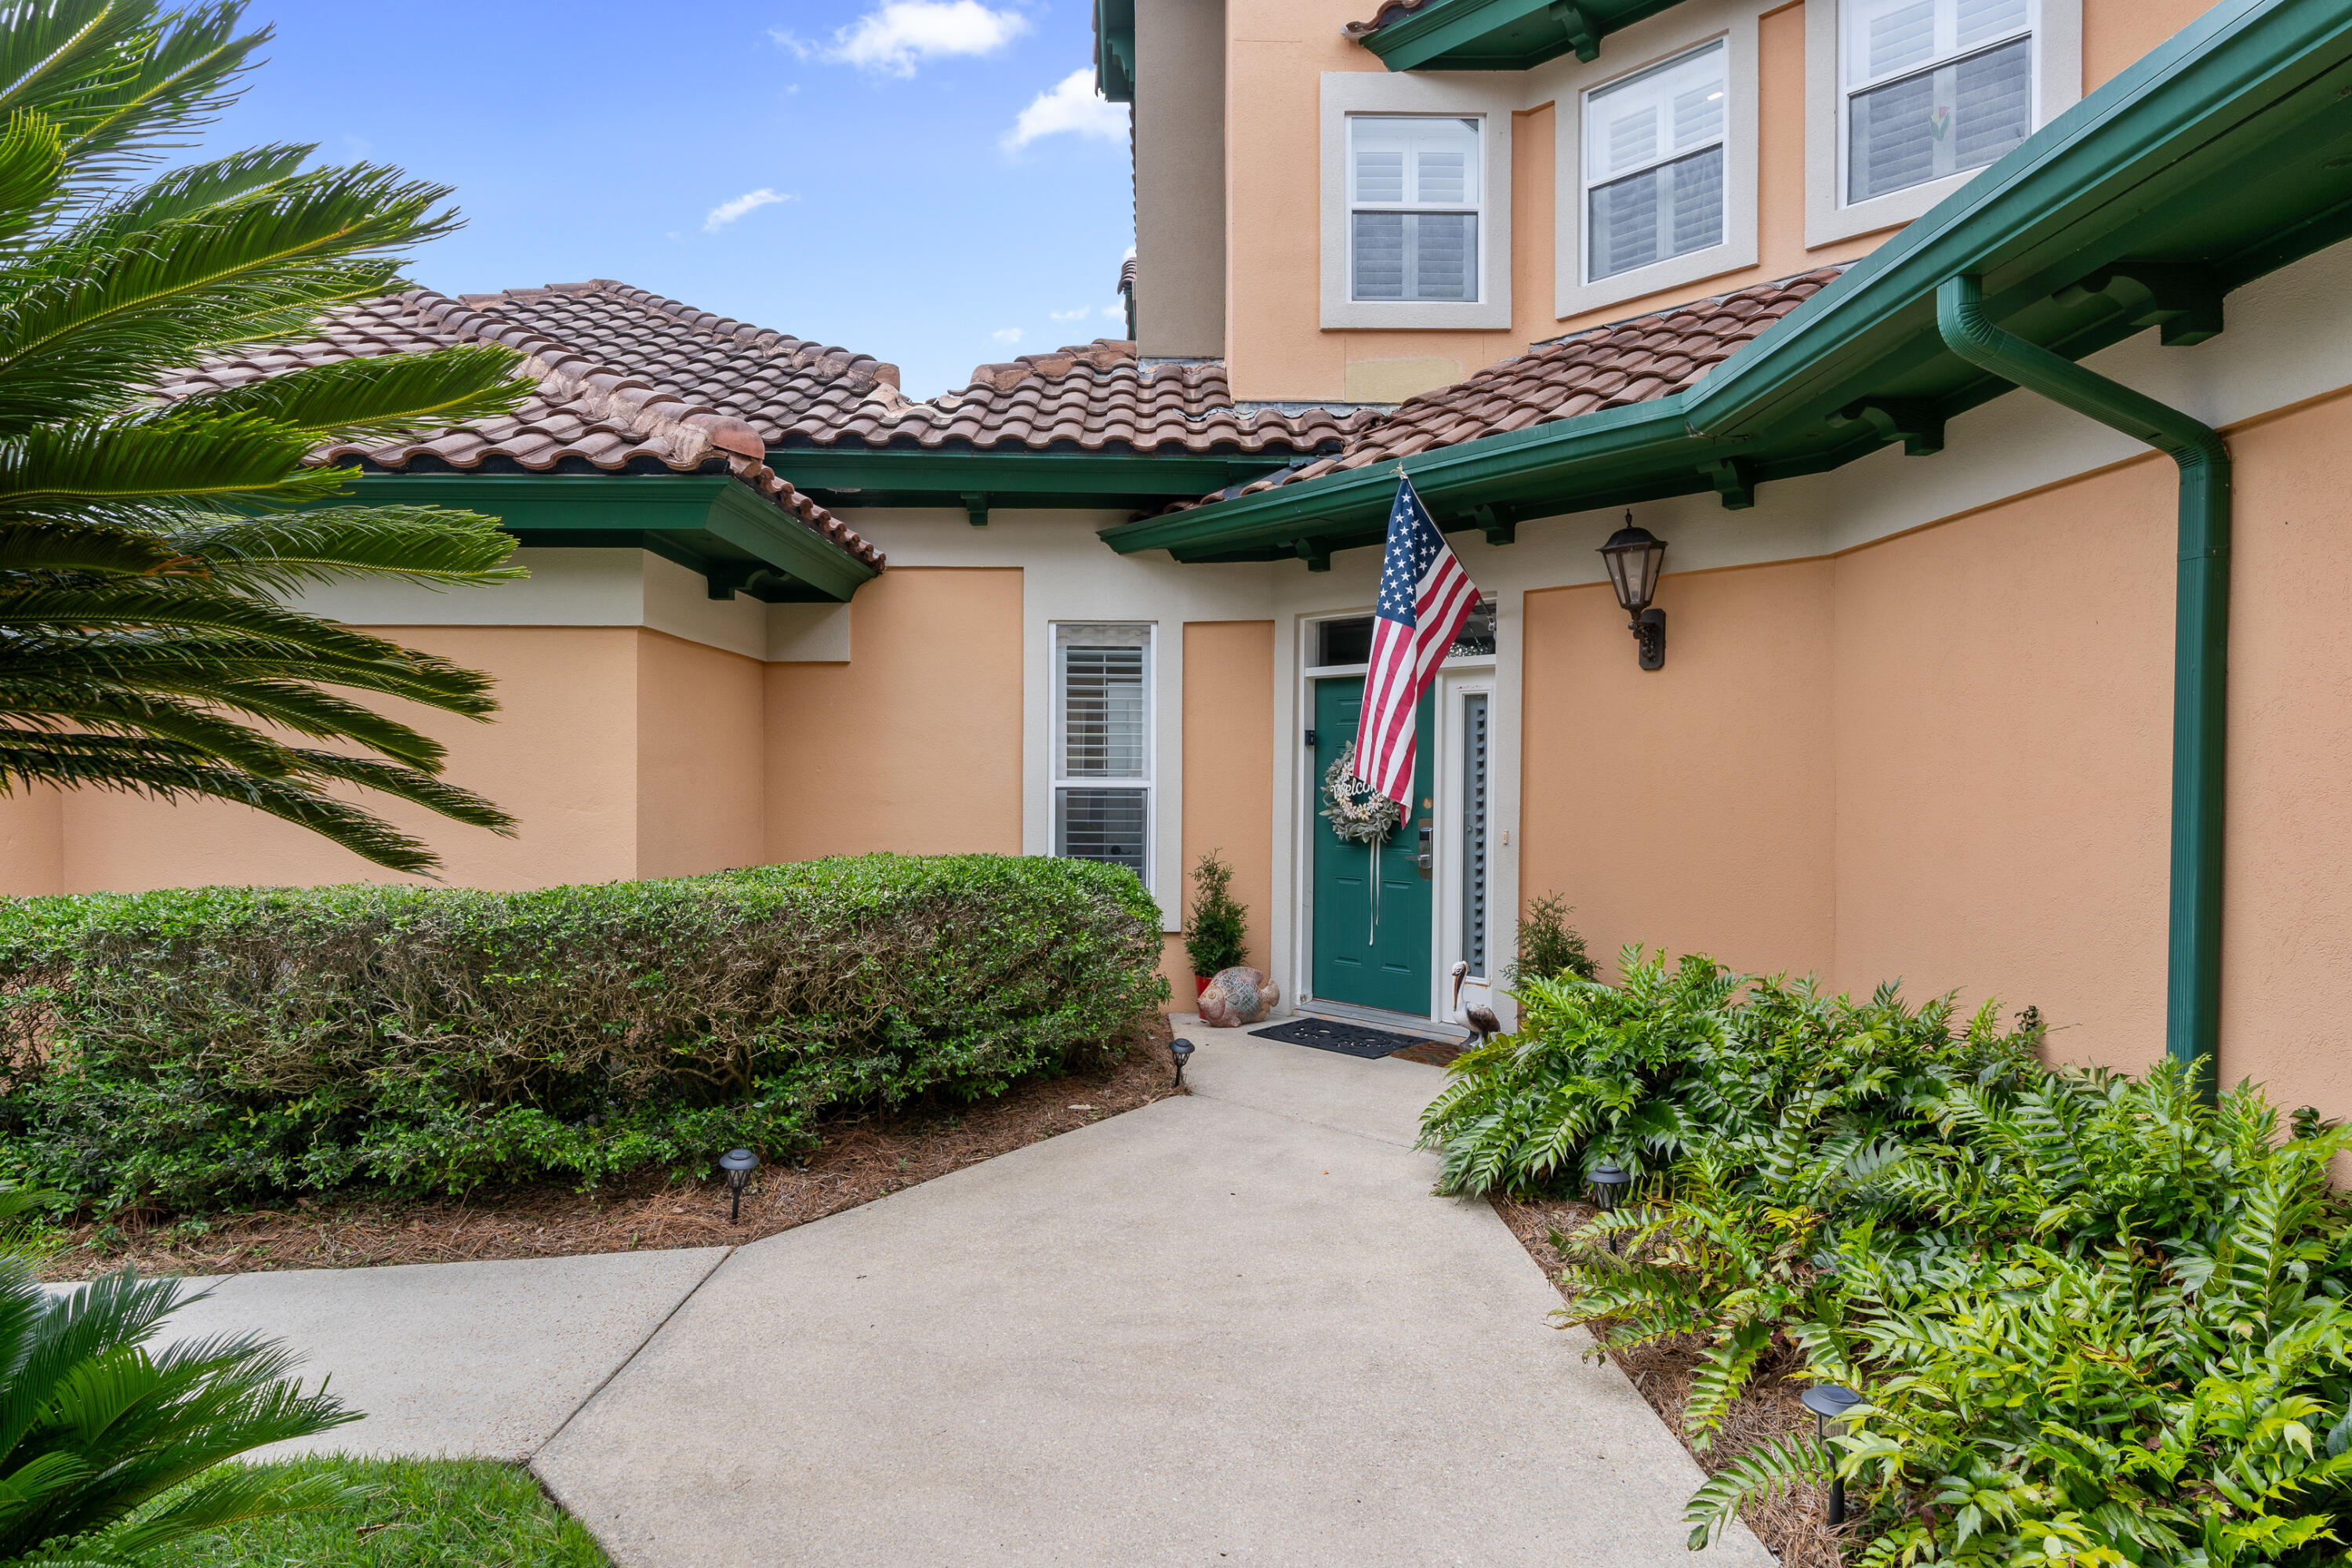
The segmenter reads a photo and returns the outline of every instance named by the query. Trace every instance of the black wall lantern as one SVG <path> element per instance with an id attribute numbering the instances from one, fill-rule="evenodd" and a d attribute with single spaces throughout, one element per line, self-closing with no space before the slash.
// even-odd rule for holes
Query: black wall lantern
<path id="1" fill-rule="evenodd" d="M 1640 668 L 1654 671 L 1663 668 L 1665 639 L 1665 612 L 1651 606 L 1667 543 L 1633 523 L 1629 510 L 1623 525 L 1600 548 L 1617 598 L 1629 616 L 1631 630 L 1636 637 Z"/>

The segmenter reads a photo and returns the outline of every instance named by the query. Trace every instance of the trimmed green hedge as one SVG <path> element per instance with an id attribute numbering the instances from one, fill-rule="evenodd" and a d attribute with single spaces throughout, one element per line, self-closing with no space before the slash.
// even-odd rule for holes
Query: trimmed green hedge
<path id="1" fill-rule="evenodd" d="M 1126 869 L 1062 858 L 869 855 L 683 879 L 501 893 L 417 887 L 235 888 L 8 900 L 0 906 L 0 1152 L 23 1176 L 114 1208 L 136 1201 L 177 1208 L 358 1184 L 457 1192 L 486 1181 L 559 1175 L 586 1183 L 647 1166 L 706 1168 L 716 1152 L 740 1142 L 776 1154 L 814 1143 L 816 1116 L 828 1106 L 895 1103 L 921 1093 L 974 1099 L 1109 1045 L 1165 996 L 1158 906 Z"/>

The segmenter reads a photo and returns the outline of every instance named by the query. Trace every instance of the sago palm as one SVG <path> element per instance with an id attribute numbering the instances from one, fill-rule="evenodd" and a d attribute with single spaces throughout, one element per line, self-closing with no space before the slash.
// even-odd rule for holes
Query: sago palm
<path id="1" fill-rule="evenodd" d="M 0 5 L 0 792 L 51 786 L 232 800 L 314 829 L 383 867 L 428 871 L 435 856 L 351 798 L 370 790 L 503 832 L 510 820 L 488 801 L 443 779 L 442 744 L 365 704 L 386 696 L 477 719 L 493 709 L 485 676 L 287 606 L 285 597 L 306 584 L 354 573 L 440 585 L 509 579 L 511 541 L 485 518 L 421 508 L 334 508 L 348 473 L 304 461 L 331 441 L 436 428 L 504 411 L 520 396 L 512 353 L 477 346 L 335 363 L 176 401 L 152 395 L 164 374 L 247 344 L 299 337 L 324 310 L 400 286 L 398 253 L 452 227 L 446 190 L 374 165 L 305 168 L 311 147 L 275 145 L 145 178 L 227 100 L 268 30 L 242 31 L 240 3 L 164 11 L 149 0 L 23 0 Z"/>

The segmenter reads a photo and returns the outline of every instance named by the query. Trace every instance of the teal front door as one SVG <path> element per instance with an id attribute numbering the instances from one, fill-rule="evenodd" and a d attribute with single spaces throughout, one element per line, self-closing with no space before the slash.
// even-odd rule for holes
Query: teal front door
<path id="1" fill-rule="evenodd" d="M 1339 840 L 1319 814 L 1309 822 L 1313 849 L 1312 993 L 1315 998 L 1427 1016 L 1431 1011 L 1433 882 L 1422 873 L 1420 825 L 1433 821 L 1431 754 L 1434 731 L 1433 701 L 1424 695 L 1417 713 L 1418 736 L 1412 811 L 1375 854 L 1369 846 Z M 1322 679 L 1315 684 L 1315 811 L 1324 808 L 1323 777 L 1355 738 L 1364 684 L 1361 678 Z"/>

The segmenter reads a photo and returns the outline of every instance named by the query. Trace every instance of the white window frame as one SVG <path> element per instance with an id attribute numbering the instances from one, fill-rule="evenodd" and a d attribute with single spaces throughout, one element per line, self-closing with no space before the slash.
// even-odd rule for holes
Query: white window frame
<path id="1" fill-rule="evenodd" d="M 1360 168 L 1356 147 L 1359 132 L 1368 124 L 1428 121 L 1442 123 L 1470 123 L 1475 145 L 1475 162 L 1483 170 L 1486 138 L 1486 120 L 1481 116 L 1350 114 L 1346 117 L 1348 153 L 1346 166 L 1348 213 L 1349 302 L 1354 303 L 1475 303 L 1477 300 L 1457 300 L 1411 299 L 1397 300 L 1365 300 L 1355 293 L 1356 264 L 1353 244 L 1357 229 L 1355 219 L 1362 214 L 1391 213 L 1411 216 L 1430 213 L 1450 216 L 1468 216 L 1472 220 L 1472 250 L 1483 264 L 1484 209 L 1482 180 L 1473 180 L 1467 203 L 1452 205 L 1419 200 L 1376 203 L 1364 200 L 1355 185 Z M 1479 287 L 1480 279 L 1475 268 L 1470 281 L 1474 290 Z"/>
<path id="2" fill-rule="evenodd" d="M 1842 0 L 1816 0 L 1807 5 L 1806 242 L 1809 247 L 1878 232 L 1918 218 L 1984 169 L 1969 170 L 1857 202 L 1847 201 L 1849 107 L 1853 93 L 1868 89 L 1867 85 L 1848 89 L 1843 73 L 1844 5 Z M 2033 131 L 2040 130 L 2082 97 L 2082 0 L 2030 0 L 2033 63 Z M 1914 72 L 1891 73 L 1888 80 Z"/>
<path id="3" fill-rule="evenodd" d="M 1062 799 L 1066 794 L 1141 790 L 1144 795 L 1143 868 L 1137 875 L 1147 889 L 1154 889 L 1159 859 L 1157 838 L 1159 825 L 1159 759 L 1156 626 L 1153 622 L 1103 621 L 1053 622 L 1050 643 L 1050 776 L 1046 823 L 1048 854 L 1064 858 L 1060 852 L 1058 826 Z M 1066 649 L 1071 646 L 1087 646 L 1089 632 L 1108 633 L 1141 647 L 1142 739 L 1142 773 L 1140 777 L 1070 776 L 1066 772 L 1067 705 Z"/>
<path id="4" fill-rule="evenodd" d="M 1510 152 L 1516 95 L 1509 81 L 1468 82 L 1413 73 L 1322 72 L 1320 100 L 1320 325 L 1325 328 L 1493 330 L 1511 327 Z M 1466 118 L 1479 122 L 1477 299 L 1472 300 L 1357 300 L 1352 296 L 1352 119 L 1357 118 Z"/>
<path id="5" fill-rule="evenodd" d="M 1716 54 L 1723 59 L 1726 87 L 1722 130 L 1714 145 L 1721 151 L 1724 174 L 1720 230 L 1722 237 L 1714 245 L 1662 260 L 1673 261 L 1722 247 L 1730 236 L 1728 169 L 1731 153 L 1730 145 L 1729 67 L 1727 40 L 1717 38 L 1607 83 L 1587 89 L 1580 94 L 1576 110 L 1589 136 L 1595 100 L 1602 99 L 1644 75 L 1665 72 L 1706 54 Z M 1589 225 L 1593 191 L 1696 154 L 1690 152 L 1679 152 L 1669 146 L 1658 156 L 1637 168 L 1615 172 L 1597 182 L 1592 178 L 1587 159 L 1579 159 L 1577 190 L 1580 212 Z M 1619 280 L 1663 263 L 1654 261 L 1643 268 L 1627 268 L 1601 277 L 1591 273 L 1591 237 L 1588 232 L 1580 259 L 1588 284 Z"/>
<path id="6" fill-rule="evenodd" d="M 1555 203 L 1555 316 L 1561 321 L 1754 267 L 1759 263 L 1758 205 L 1759 0 L 1704 0 L 1670 10 L 1607 37 L 1600 59 L 1587 64 L 1568 58 L 1542 69 L 1559 70 L 1554 118 L 1558 191 Z M 1725 215 L 1724 243 L 1595 280 L 1588 279 L 1587 193 L 1583 152 L 1585 106 L 1590 95 L 1717 42 L 1726 49 Z"/>

